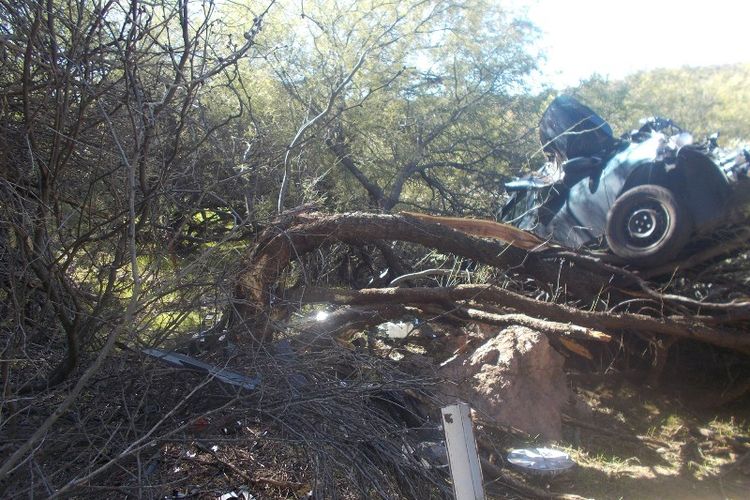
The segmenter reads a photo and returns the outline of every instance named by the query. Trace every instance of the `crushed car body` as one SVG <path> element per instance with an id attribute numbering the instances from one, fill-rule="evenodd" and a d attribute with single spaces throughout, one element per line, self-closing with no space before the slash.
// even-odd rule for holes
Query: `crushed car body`
<path id="1" fill-rule="evenodd" d="M 691 136 L 668 119 L 649 118 L 626 138 L 615 138 L 609 125 L 591 109 L 570 96 L 559 96 L 549 105 L 540 122 L 540 138 L 545 152 L 551 160 L 536 175 L 506 183 L 510 198 L 501 213 L 501 219 L 561 245 L 572 248 L 601 243 L 606 244 L 612 252 L 631 264 L 642 267 L 655 266 L 672 260 L 693 236 L 710 231 L 727 218 L 733 178 L 746 175 L 750 154 L 746 151 L 722 161 L 716 154 L 716 137 L 701 145 L 693 144 Z"/>

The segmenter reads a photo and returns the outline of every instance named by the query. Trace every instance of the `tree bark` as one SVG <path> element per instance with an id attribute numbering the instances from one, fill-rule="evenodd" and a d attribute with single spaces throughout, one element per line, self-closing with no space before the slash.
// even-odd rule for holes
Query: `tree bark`
<path id="1" fill-rule="evenodd" d="M 538 287 L 553 292 L 567 301 L 576 300 L 581 308 L 537 300 L 492 285 L 461 285 L 454 288 L 396 288 L 353 290 L 304 290 L 300 302 L 320 301 L 355 306 L 413 305 L 425 309 L 436 305 L 460 320 L 474 320 L 502 324 L 512 321 L 536 322 L 551 331 L 558 327 L 558 333 L 575 332 L 582 338 L 607 337 L 604 332 L 659 334 L 676 339 L 689 339 L 750 354 L 750 337 L 739 330 L 744 323 L 746 303 L 714 306 L 654 292 L 646 295 L 664 306 L 670 304 L 691 307 L 671 308 L 681 313 L 650 316 L 646 314 L 597 312 L 586 307 L 605 294 L 620 295 L 623 282 L 611 279 L 619 268 L 603 264 L 598 275 L 593 267 L 585 269 L 559 257 L 554 249 L 539 251 L 527 242 L 520 242 L 523 248 L 499 241 L 478 238 L 422 216 L 357 213 L 331 215 L 297 212 L 286 214 L 263 234 L 245 259 L 236 283 L 235 306 L 239 320 L 250 323 L 251 330 L 262 341 L 268 333 L 269 317 L 279 316 L 274 304 L 283 304 L 279 293 L 270 291 L 280 280 L 281 273 L 291 262 L 316 249 L 339 242 L 361 245 L 368 242 L 399 241 L 421 244 L 442 252 L 456 254 L 516 274 L 536 280 Z M 516 315 L 498 314 L 482 309 L 482 304 L 495 304 L 518 311 Z M 643 279 L 626 280 L 640 295 Z M 502 230 L 494 235 L 511 239 L 514 232 Z M 565 328 L 541 324 L 545 321 L 576 326 Z M 689 310 L 716 312 L 689 316 Z"/>
<path id="2" fill-rule="evenodd" d="M 408 215 L 395 215 L 360 213 L 329 215 L 298 213 L 282 217 L 280 221 L 265 232 L 246 258 L 236 283 L 235 294 L 236 306 L 242 321 L 265 319 L 270 311 L 272 296 L 270 289 L 290 262 L 320 247 L 339 242 L 358 244 L 379 241 L 402 241 L 420 244 L 448 253 L 458 255 L 511 272 L 519 272 L 538 281 L 541 287 L 563 282 L 567 291 L 580 300 L 588 302 L 608 288 L 609 277 L 596 275 L 575 267 L 545 260 L 542 253 L 531 253 L 502 242 L 476 238 L 441 224 L 418 219 Z"/>
<path id="3" fill-rule="evenodd" d="M 597 332 L 619 332 L 636 331 L 698 341 L 750 354 L 750 336 L 741 331 L 717 329 L 703 322 L 714 318 L 698 316 L 689 317 L 676 315 L 659 318 L 639 314 L 599 312 L 578 309 L 570 306 L 537 300 L 491 285 L 459 285 L 455 287 L 425 288 L 393 288 L 353 290 L 339 289 L 308 289 L 304 295 L 304 302 L 321 302 L 359 306 L 378 304 L 442 304 L 460 301 L 469 301 L 491 303 L 511 308 L 528 317 L 575 325 Z M 581 337 L 592 338 L 592 335 L 582 334 Z M 501 315 L 510 320 L 513 315 Z M 474 318 L 481 321 L 480 314 Z"/>

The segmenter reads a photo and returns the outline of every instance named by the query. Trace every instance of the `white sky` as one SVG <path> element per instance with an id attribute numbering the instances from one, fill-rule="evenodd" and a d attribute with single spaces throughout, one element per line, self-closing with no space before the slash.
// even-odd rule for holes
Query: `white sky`
<path id="1" fill-rule="evenodd" d="M 546 81 L 556 88 L 575 85 L 595 72 L 616 79 L 639 70 L 667 67 L 715 65 L 750 61 L 750 0 L 736 0 L 682 1 L 676 0 L 511 0 L 512 4 L 527 7 L 530 20 L 543 31 L 540 47 L 547 53 L 547 60 L 542 66 Z"/>

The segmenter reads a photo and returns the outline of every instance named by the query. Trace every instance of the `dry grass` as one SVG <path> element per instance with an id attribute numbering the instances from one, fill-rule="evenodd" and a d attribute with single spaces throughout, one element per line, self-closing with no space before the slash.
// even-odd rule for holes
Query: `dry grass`
<path id="1" fill-rule="evenodd" d="M 581 420 L 593 425 L 591 429 L 569 424 L 565 426 L 565 440 L 557 444 L 567 450 L 578 465 L 574 470 L 548 481 L 549 490 L 600 499 L 638 498 L 659 499 L 679 499 L 746 498 L 750 489 L 750 408 L 747 401 L 718 410 L 697 408 L 689 399 L 676 397 L 672 388 L 654 389 L 613 376 L 594 381 L 583 376 L 576 383 L 575 391 L 591 410 L 589 414 L 580 416 Z"/>

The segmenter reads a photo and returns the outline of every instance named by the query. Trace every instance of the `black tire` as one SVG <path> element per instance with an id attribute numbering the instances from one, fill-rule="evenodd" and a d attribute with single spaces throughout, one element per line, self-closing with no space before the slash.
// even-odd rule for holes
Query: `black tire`
<path id="1" fill-rule="evenodd" d="M 670 190 L 656 185 L 642 185 L 627 191 L 616 200 L 608 214 L 606 232 L 607 243 L 612 252 L 633 264 L 642 267 L 651 267 L 668 262 L 680 252 L 688 241 L 692 232 L 692 223 L 690 215 L 681 205 Z"/>

